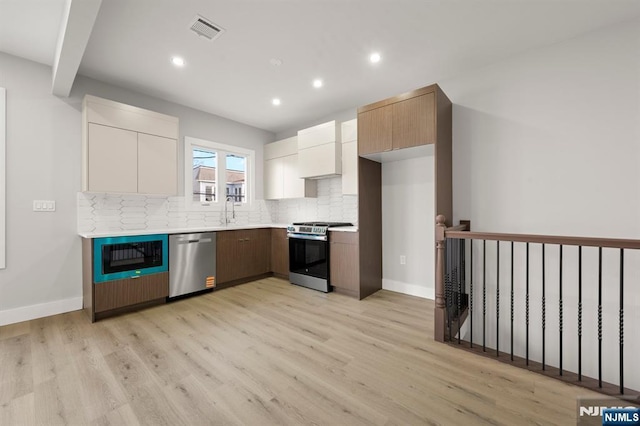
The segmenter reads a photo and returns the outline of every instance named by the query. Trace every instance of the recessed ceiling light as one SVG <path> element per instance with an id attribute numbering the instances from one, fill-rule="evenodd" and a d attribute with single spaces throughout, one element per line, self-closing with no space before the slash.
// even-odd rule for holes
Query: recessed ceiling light
<path id="1" fill-rule="evenodd" d="M 323 81 L 320 79 L 317 79 L 313 80 L 313 87 L 317 88 L 321 88 L 323 85 Z"/>
<path id="2" fill-rule="evenodd" d="M 282 59 L 278 58 L 271 58 L 270 60 L 270 64 L 273 66 L 281 66 L 283 62 Z"/>
<path id="3" fill-rule="evenodd" d="M 181 67 L 185 65 L 184 59 L 180 57 L 175 56 L 171 58 L 171 62 L 176 66 Z"/>
<path id="4" fill-rule="evenodd" d="M 272 99 L 272 104 L 275 106 L 279 106 L 281 104 L 281 100 L 279 98 L 276 98 Z"/>
<path id="5" fill-rule="evenodd" d="M 371 54 L 369 58 L 371 62 L 372 63 L 376 63 L 380 62 L 381 58 L 381 56 L 379 53 L 375 52 Z"/>

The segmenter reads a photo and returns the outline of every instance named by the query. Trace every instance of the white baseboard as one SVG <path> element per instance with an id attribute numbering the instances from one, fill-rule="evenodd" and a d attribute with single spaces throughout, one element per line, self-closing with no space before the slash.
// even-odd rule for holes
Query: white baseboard
<path id="1" fill-rule="evenodd" d="M 65 299 L 51 302 L 27 306 L 23 307 L 0 311 L 0 326 L 11 324 L 59 314 L 79 310 L 83 307 L 83 297 L 77 297 L 75 298 Z"/>
<path id="2" fill-rule="evenodd" d="M 424 298 L 434 300 L 435 298 L 435 290 L 432 288 L 391 280 L 383 278 L 382 283 L 382 288 L 386 290 L 397 292 L 405 294 Z"/>

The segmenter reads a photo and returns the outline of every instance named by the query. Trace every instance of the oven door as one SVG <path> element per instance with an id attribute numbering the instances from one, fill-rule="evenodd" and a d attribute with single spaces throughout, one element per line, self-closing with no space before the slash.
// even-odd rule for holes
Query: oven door
<path id="1" fill-rule="evenodd" d="M 298 274 L 310 276 L 328 281 L 329 265 L 329 244 L 326 237 L 304 235 L 288 233 L 289 241 L 289 256 L 290 272 L 294 274 Z"/>

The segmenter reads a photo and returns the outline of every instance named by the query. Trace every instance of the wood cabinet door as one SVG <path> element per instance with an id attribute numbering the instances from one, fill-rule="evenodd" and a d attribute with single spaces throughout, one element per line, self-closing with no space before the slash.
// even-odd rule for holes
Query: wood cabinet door
<path id="1" fill-rule="evenodd" d="M 330 281 L 331 285 L 340 289 L 344 289 L 348 294 L 358 297 L 360 288 L 359 267 L 358 233 L 333 232 L 331 236 L 330 251 Z"/>
<path id="2" fill-rule="evenodd" d="M 276 274 L 283 276 L 289 276 L 289 247 L 288 240 L 286 235 L 287 233 L 286 229 L 276 229 L 272 229 L 271 242 L 271 271 Z"/>
<path id="3" fill-rule="evenodd" d="M 246 230 L 243 234 L 242 249 L 245 266 L 242 272 L 242 278 L 250 277 L 268 273 L 270 270 L 271 229 L 255 229 L 253 230 Z"/>
<path id="4" fill-rule="evenodd" d="M 137 133 L 132 131 L 90 123 L 88 123 L 88 190 L 96 192 L 129 193 L 134 193 L 138 192 Z"/>
<path id="5" fill-rule="evenodd" d="M 436 139 L 435 109 L 435 93 L 432 92 L 392 104 L 393 110 L 393 122 L 392 126 L 393 142 L 393 149 L 399 149 L 435 143 Z"/>
<path id="6" fill-rule="evenodd" d="M 144 275 L 137 278 L 131 278 L 111 281 L 95 284 L 94 303 L 94 312 L 101 312 L 150 301 L 166 297 L 169 295 L 169 274 L 165 272 L 156 274 Z"/>
<path id="7" fill-rule="evenodd" d="M 358 114 L 357 130 L 358 140 L 358 154 L 363 155 L 388 151 L 392 150 L 392 105 L 382 107 L 364 112 Z"/>
<path id="8" fill-rule="evenodd" d="M 217 284 L 225 283 L 236 279 L 242 266 L 240 264 L 242 260 L 239 238 L 240 239 L 239 231 L 224 231 L 222 232 L 217 232 L 216 239 L 216 268 Z"/>
<path id="9" fill-rule="evenodd" d="M 138 192 L 144 194 L 152 194 L 173 195 L 177 194 L 177 141 L 173 139 L 141 133 L 138 133 Z"/>
<path id="10" fill-rule="evenodd" d="M 283 198 L 283 158 L 276 158 L 264 161 L 264 199 L 279 199 Z"/>

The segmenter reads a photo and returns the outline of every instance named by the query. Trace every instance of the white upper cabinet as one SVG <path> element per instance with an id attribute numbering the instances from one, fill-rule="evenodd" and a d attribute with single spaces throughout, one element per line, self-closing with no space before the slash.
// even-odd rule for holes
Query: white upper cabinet
<path id="1" fill-rule="evenodd" d="M 264 145 L 264 199 L 279 199 L 313 197 L 317 197 L 317 185 L 315 181 L 299 178 L 299 169 L 298 144 L 297 137 L 294 137 Z"/>
<path id="2" fill-rule="evenodd" d="M 89 123 L 88 128 L 88 136 L 91 142 L 88 151 L 88 190 L 98 192 L 136 193 L 138 189 L 137 158 L 137 132 L 97 124 Z"/>
<path id="3" fill-rule="evenodd" d="M 83 191 L 118 193 L 132 193 L 173 195 L 177 194 L 177 154 L 178 118 L 88 95 L 83 102 Z"/>
<path id="4" fill-rule="evenodd" d="M 332 177 L 341 174 L 342 170 L 340 138 L 340 129 L 335 120 L 312 127 L 298 131 L 298 147 L 299 177 L 304 178 L 315 178 Z"/>
<path id="5" fill-rule="evenodd" d="M 357 129 L 357 119 L 355 119 L 341 123 L 342 145 L 342 191 L 343 195 L 357 195 L 358 191 L 358 176 Z"/>

